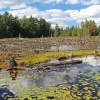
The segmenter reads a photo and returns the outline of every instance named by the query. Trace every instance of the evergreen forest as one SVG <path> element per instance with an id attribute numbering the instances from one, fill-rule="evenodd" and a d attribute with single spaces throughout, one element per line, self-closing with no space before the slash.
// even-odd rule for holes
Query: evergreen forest
<path id="1" fill-rule="evenodd" d="M 0 14 L 0 38 L 7 38 L 18 37 L 27 38 L 25 37 L 32 38 L 42 37 L 58 36 L 80 36 L 78 37 L 83 36 L 99 36 L 100 34 L 100 26 L 97 26 L 94 20 L 89 20 L 85 19 L 87 20 L 81 22 L 80 25 L 76 26 L 66 27 L 64 30 L 62 27 L 61 29 L 57 23 L 54 28 L 51 27 L 51 23 L 46 21 L 45 19 L 41 18 L 40 19 L 36 18 L 35 18 L 31 16 L 28 18 L 25 16 L 24 15 L 22 19 L 18 18 L 18 16 L 13 16 L 13 15 L 8 13 L 8 12 L 3 13 L 5 14 Z"/>

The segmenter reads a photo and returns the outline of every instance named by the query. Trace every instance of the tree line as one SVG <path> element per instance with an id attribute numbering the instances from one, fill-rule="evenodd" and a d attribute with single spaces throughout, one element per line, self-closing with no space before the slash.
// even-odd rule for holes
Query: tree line
<path id="1" fill-rule="evenodd" d="M 86 19 L 83 23 L 83 21 L 79 24 L 81 25 L 76 26 L 66 27 L 64 30 L 59 28 L 58 24 L 56 24 L 55 29 L 55 35 L 60 36 L 58 35 L 65 36 L 80 36 L 78 37 L 85 36 L 83 37 L 92 36 L 96 36 L 100 35 L 100 26 L 97 26 L 94 20 L 88 20 Z"/>
<path id="2" fill-rule="evenodd" d="M 43 37 L 56 36 L 95 36 L 100 35 L 100 26 L 97 26 L 94 20 L 88 20 L 86 19 L 83 23 L 83 20 L 79 26 L 74 26 L 64 28 L 66 29 L 60 28 L 58 24 L 55 25 L 55 28 L 53 28 L 51 27 L 51 23 L 46 21 L 46 20 L 42 18 L 38 19 L 31 16 L 28 18 L 25 16 L 24 15 L 22 19 L 21 17 L 21 19 L 16 16 L 11 16 L 13 15 L 6 12 L 4 14 L 0 14 L 0 38 L 4 38 L 19 37 L 19 36 L 25 38 L 23 37 L 27 37 L 31 38 L 45 36 Z"/>
<path id="3" fill-rule="evenodd" d="M 31 16 L 29 18 L 25 18 L 27 17 L 25 16 L 24 15 L 22 19 L 19 19 L 16 15 L 15 17 L 10 14 L 6 12 L 4 14 L 0 15 L 0 38 L 6 38 L 15 37 L 19 37 L 19 36 L 24 38 L 25 37 L 30 37 L 28 38 L 35 37 L 41 37 L 43 35 L 45 37 L 49 36 L 49 32 L 50 30 L 53 31 L 49 28 L 51 28 L 51 23 L 44 21 L 46 20 L 42 18 L 38 19 Z"/>

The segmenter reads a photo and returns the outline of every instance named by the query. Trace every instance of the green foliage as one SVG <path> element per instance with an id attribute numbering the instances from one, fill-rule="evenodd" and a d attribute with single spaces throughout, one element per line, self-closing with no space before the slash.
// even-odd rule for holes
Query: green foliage
<path id="1" fill-rule="evenodd" d="M 96 36 L 97 34 L 97 27 L 95 22 L 93 21 L 95 20 L 87 20 L 87 19 L 83 22 L 82 20 L 81 25 L 82 35 L 85 36 Z"/>
<path id="2" fill-rule="evenodd" d="M 97 27 L 95 21 L 93 20 L 88 20 L 86 19 L 83 23 L 83 20 L 79 26 L 75 26 L 67 27 L 63 30 L 62 34 L 59 35 L 66 36 L 80 36 L 78 37 L 87 36 L 98 36 L 96 35 L 100 34 L 100 26 Z"/>
<path id="3" fill-rule="evenodd" d="M 41 37 L 43 35 L 44 37 L 53 36 L 95 36 L 100 35 L 100 26 L 97 27 L 95 21 L 93 20 L 85 20 L 83 23 L 83 20 L 79 26 L 75 26 L 67 27 L 64 29 L 60 28 L 58 24 L 56 24 L 54 30 L 52 27 L 51 29 L 51 24 L 50 22 L 46 22 L 46 20 L 42 18 L 38 19 L 31 16 L 28 18 L 25 16 L 24 15 L 22 19 L 19 19 L 16 15 L 15 17 L 10 14 L 6 12 L 5 13 L 1 15 L 0 13 L 0 38 L 19 37 L 19 33 L 20 33 L 22 37 Z"/>
<path id="4" fill-rule="evenodd" d="M 15 37 L 19 37 L 19 32 L 20 34 L 20 36 L 25 37 L 41 37 L 42 35 L 46 37 L 50 35 L 49 32 L 50 31 L 52 32 L 51 28 L 49 27 L 51 27 L 51 23 L 45 21 L 45 19 L 38 19 L 31 16 L 29 17 L 31 18 L 26 18 L 26 16 L 22 16 L 24 17 L 21 19 L 19 19 L 16 15 L 15 17 L 10 14 L 9 15 L 6 11 L 4 14 L 0 15 L 0 38 L 8 38 Z"/>
<path id="5" fill-rule="evenodd" d="M 54 35 L 55 37 L 60 35 L 60 29 L 57 23 L 55 26 L 55 30 Z"/>

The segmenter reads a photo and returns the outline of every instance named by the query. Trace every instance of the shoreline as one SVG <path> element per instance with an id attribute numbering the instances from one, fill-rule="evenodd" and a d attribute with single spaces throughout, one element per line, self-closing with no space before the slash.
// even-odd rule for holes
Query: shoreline
<path id="1" fill-rule="evenodd" d="M 70 55 L 72 51 L 73 53 L 73 57 L 77 57 L 90 55 L 94 55 L 94 51 L 96 50 L 98 51 L 97 56 L 100 56 L 100 49 L 97 48 L 99 44 L 100 39 L 96 37 L 86 38 L 81 38 L 81 39 L 78 37 L 74 38 L 76 37 L 69 38 L 63 37 L 51 37 L 47 38 L 20 38 L 4 39 L 0 39 L 1 46 L 0 47 L 0 68 L 7 68 L 8 65 L 9 67 L 9 60 L 12 55 L 14 55 L 16 56 L 16 60 L 19 66 L 20 65 L 23 63 L 24 63 L 24 65 L 30 64 L 34 65 L 39 63 L 43 63 L 48 61 L 52 58 L 60 59 L 61 58 L 70 58 Z M 54 51 L 47 51 L 47 48 L 50 49 L 50 47 L 54 46 L 57 47 L 61 45 L 72 45 L 76 46 L 79 45 L 80 47 L 83 46 L 89 47 L 89 49 L 86 48 L 86 50 L 68 50 L 62 51 L 58 50 Z"/>
<path id="2" fill-rule="evenodd" d="M 64 52 L 43 52 L 36 54 L 33 53 L 20 55 L 14 55 L 17 57 L 15 59 L 19 66 L 30 65 L 35 66 L 37 64 L 44 63 L 50 61 L 51 57 L 52 58 L 60 60 L 69 59 L 71 58 L 71 55 L 70 55 L 72 51 L 68 51 Z M 90 55 L 94 55 L 94 50 L 74 50 L 73 53 L 73 58 L 76 57 L 81 57 Z M 0 68 L 7 68 L 9 65 L 9 60 L 10 58 L 13 54 L 9 56 L 7 53 L 6 54 L 2 54 L 0 57 Z M 96 56 L 100 56 L 100 50 L 97 50 L 97 52 Z"/>

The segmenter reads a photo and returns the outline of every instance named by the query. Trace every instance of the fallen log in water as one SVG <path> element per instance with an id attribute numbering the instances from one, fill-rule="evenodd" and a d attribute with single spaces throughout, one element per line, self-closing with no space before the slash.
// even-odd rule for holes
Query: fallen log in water
<path id="1" fill-rule="evenodd" d="M 30 68 L 18 66 L 14 67 L 9 67 L 5 70 L 33 70 L 31 69 L 36 70 L 36 68 Z"/>
<path id="2" fill-rule="evenodd" d="M 39 64 L 36 66 L 41 67 L 54 66 L 67 65 L 71 65 L 78 64 L 82 63 L 82 60 L 72 60 L 70 61 L 61 61 L 53 63 L 49 63 Z"/>
<path id="3" fill-rule="evenodd" d="M 37 63 L 36 68 L 28 67 L 22 66 L 24 67 L 19 66 L 15 67 L 9 67 L 5 70 L 35 70 L 39 71 L 40 70 L 44 70 L 42 71 L 46 70 L 51 69 L 46 66 L 56 66 L 69 65 L 79 64 L 82 63 L 82 60 L 72 60 L 70 61 L 61 61 L 53 63 L 48 63 L 38 64 Z"/>

